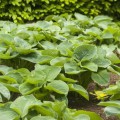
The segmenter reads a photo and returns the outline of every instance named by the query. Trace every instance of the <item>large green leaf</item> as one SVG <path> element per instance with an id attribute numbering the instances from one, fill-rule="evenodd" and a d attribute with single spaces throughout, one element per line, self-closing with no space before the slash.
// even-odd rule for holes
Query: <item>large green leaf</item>
<path id="1" fill-rule="evenodd" d="M 18 114 L 14 111 L 12 109 L 8 108 L 1 107 L 0 110 L 0 120 L 16 120 L 16 118 L 19 118 Z"/>
<path id="2" fill-rule="evenodd" d="M 89 18 L 87 16 L 77 13 L 74 14 L 77 19 L 84 22 L 85 21 L 89 21 Z"/>
<path id="3" fill-rule="evenodd" d="M 8 50 L 4 53 L 0 53 L 0 59 L 11 59 L 17 57 L 19 54 L 11 49 L 10 47 L 9 49 L 6 49 Z"/>
<path id="4" fill-rule="evenodd" d="M 53 81 L 46 86 L 46 90 L 47 89 L 51 91 L 53 91 L 57 93 L 67 95 L 69 90 L 69 89 L 68 85 L 64 82 L 60 80 L 55 80 Z"/>
<path id="5" fill-rule="evenodd" d="M 66 77 L 65 75 L 61 73 L 61 74 L 58 75 L 57 79 L 59 79 L 66 82 L 75 83 L 77 82 L 77 80 L 70 78 Z"/>
<path id="6" fill-rule="evenodd" d="M 45 73 L 46 75 L 46 76 L 45 80 L 48 81 L 52 81 L 57 77 L 61 70 L 61 68 L 60 67 L 52 66 L 46 66 L 37 64 L 35 67 L 35 71 L 41 71 Z"/>
<path id="7" fill-rule="evenodd" d="M 31 94 L 36 91 L 40 89 L 41 86 L 42 88 L 42 85 L 38 87 L 32 84 L 26 82 L 24 83 L 19 86 L 19 90 L 22 95 L 26 95 Z"/>
<path id="8" fill-rule="evenodd" d="M 112 18 L 108 16 L 103 15 L 99 15 L 95 17 L 94 20 L 95 23 L 98 23 L 102 21 L 107 21 L 108 22 L 112 20 Z"/>
<path id="9" fill-rule="evenodd" d="M 116 74 L 120 76 L 120 72 L 117 70 L 116 69 L 116 68 L 109 66 L 107 69 L 111 72 Z"/>
<path id="10" fill-rule="evenodd" d="M 110 80 L 110 76 L 108 72 L 106 71 L 108 70 L 102 70 L 97 73 L 92 73 L 91 77 L 93 81 L 97 83 L 102 86 L 104 86 L 108 85 Z"/>
<path id="11" fill-rule="evenodd" d="M 82 45 L 76 48 L 73 55 L 74 58 L 79 61 L 83 61 L 92 59 L 97 53 L 97 47 L 94 45 L 90 45 L 86 44 L 88 45 Z"/>
<path id="12" fill-rule="evenodd" d="M 13 42 L 14 37 L 12 35 L 6 34 L 0 34 L 0 44 L 2 42 L 8 45 L 10 45 L 14 44 L 14 40 Z"/>
<path id="13" fill-rule="evenodd" d="M 111 101 L 101 102 L 97 105 L 106 106 L 111 106 L 115 107 L 120 108 L 120 101 L 118 100 L 114 100 L 116 101 Z"/>
<path id="14" fill-rule="evenodd" d="M 57 113 L 53 110 L 53 106 L 55 103 L 48 101 L 44 101 L 42 105 L 38 107 L 37 111 L 42 115 L 45 116 L 50 116 L 55 118 L 56 116 L 57 118 Z"/>
<path id="15" fill-rule="evenodd" d="M 8 74 L 5 75 L 9 77 L 10 77 L 10 78 L 15 80 L 16 82 L 20 84 L 21 83 L 24 81 L 23 77 L 18 73 L 16 71 L 12 71 L 13 72 L 9 72 Z"/>
<path id="16" fill-rule="evenodd" d="M 84 114 L 81 114 L 77 116 L 73 119 L 76 120 L 90 120 L 90 117 L 88 115 Z"/>
<path id="17" fill-rule="evenodd" d="M 54 66 L 58 66 L 63 67 L 65 62 L 66 62 L 70 59 L 66 57 L 57 57 L 55 58 L 50 61 L 50 65 Z"/>
<path id="18" fill-rule="evenodd" d="M 69 54 L 68 49 L 69 51 L 71 47 L 72 49 L 72 43 L 68 41 L 66 41 L 62 42 L 62 43 L 58 45 L 58 50 L 60 50 L 60 53 L 65 56 L 68 56 Z"/>
<path id="19" fill-rule="evenodd" d="M 105 108 L 104 111 L 108 116 L 116 116 L 120 117 L 120 108 L 118 108 L 113 106 L 109 106 Z"/>
<path id="20" fill-rule="evenodd" d="M 80 115 L 84 115 L 82 114 L 89 116 L 90 120 L 103 120 L 100 116 L 93 112 L 86 111 L 80 110 L 76 111 L 73 115 L 75 117 L 79 116 Z"/>
<path id="21" fill-rule="evenodd" d="M 74 84 L 68 84 L 69 86 L 70 91 L 74 91 L 78 93 L 88 100 L 89 100 L 88 92 L 80 85 Z"/>
<path id="22" fill-rule="evenodd" d="M 59 56 L 59 51 L 55 49 L 46 49 L 48 50 L 43 50 L 41 51 L 42 55 L 45 55 L 55 57 Z"/>
<path id="23" fill-rule="evenodd" d="M 111 52 L 109 52 L 106 57 L 114 64 L 120 63 L 120 59 L 119 58 L 115 53 Z"/>
<path id="24" fill-rule="evenodd" d="M 95 58 L 97 59 L 93 59 L 93 62 L 98 65 L 98 67 L 106 68 L 111 65 L 111 61 L 107 59 L 103 58 Z"/>
<path id="25" fill-rule="evenodd" d="M 4 65 L 0 65 L 0 71 L 2 74 L 6 74 L 11 71 L 14 70 L 12 67 L 9 67 Z"/>
<path id="26" fill-rule="evenodd" d="M 12 109 L 19 114 L 22 118 L 26 115 L 28 114 L 29 109 L 35 106 L 37 106 L 41 105 L 41 102 L 38 100 L 32 95 L 26 95 L 28 96 L 23 96 L 19 97 L 11 104 L 10 108 Z"/>
<path id="27" fill-rule="evenodd" d="M 36 84 L 43 85 L 46 81 L 45 82 L 46 76 L 45 72 L 44 72 L 40 70 L 39 71 L 33 70 L 29 76 L 28 74 L 27 81 L 28 82 L 32 84 Z"/>
<path id="28" fill-rule="evenodd" d="M 10 93 L 8 89 L 2 84 L 0 82 L 0 94 L 1 94 L 6 98 L 9 100 L 10 98 Z"/>
<path id="29" fill-rule="evenodd" d="M 91 71 L 96 72 L 97 72 L 98 68 L 98 67 L 95 63 L 91 62 L 89 62 L 85 61 L 87 62 L 82 62 L 81 65 L 82 68 L 85 68 Z"/>
<path id="30" fill-rule="evenodd" d="M 65 73 L 70 74 L 77 74 L 81 72 L 84 72 L 85 70 L 80 68 L 77 64 L 78 63 L 74 62 L 70 61 L 72 62 L 66 62 L 64 65 L 64 67 Z"/>
<path id="31" fill-rule="evenodd" d="M 53 43 L 49 41 L 43 41 L 40 43 L 38 44 L 46 50 L 49 49 L 56 49 L 57 48 L 57 44 L 55 43 Z"/>
<path id="32" fill-rule="evenodd" d="M 2 83 L 5 87 L 6 86 L 9 91 L 19 93 L 18 86 L 19 88 L 19 84 L 14 84 Z"/>
<path id="33" fill-rule="evenodd" d="M 92 28 L 86 29 L 84 33 L 87 34 L 96 36 L 101 35 L 101 30 L 99 28 L 95 27 L 90 27 Z"/>
<path id="34" fill-rule="evenodd" d="M 54 57 L 48 56 L 44 56 L 37 52 L 38 53 L 31 53 L 27 55 L 22 56 L 21 59 L 23 59 L 30 62 L 35 63 L 47 63 Z"/>

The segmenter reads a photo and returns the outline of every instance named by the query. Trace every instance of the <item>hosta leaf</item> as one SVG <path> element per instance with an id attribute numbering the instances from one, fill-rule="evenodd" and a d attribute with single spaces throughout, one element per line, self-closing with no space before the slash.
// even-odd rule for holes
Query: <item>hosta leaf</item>
<path id="1" fill-rule="evenodd" d="M 55 57 L 59 56 L 59 51 L 54 49 L 46 49 L 48 50 L 43 50 L 41 51 L 42 55 L 45 55 Z"/>
<path id="2" fill-rule="evenodd" d="M 113 68 L 118 72 L 120 72 L 120 67 L 116 65 L 112 65 Z"/>
<path id="3" fill-rule="evenodd" d="M 101 102 L 97 105 L 106 106 L 111 106 L 115 107 L 120 108 L 120 101 L 118 100 L 114 100 L 116 101 L 111 101 Z"/>
<path id="4" fill-rule="evenodd" d="M 63 97 L 63 101 L 55 101 L 55 102 L 52 107 L 54 111 L 58 114 L 58 119 L 60 119 L 63 114 L 64 113 L 66 108 L 66 104 L 64 100 L 66 100 L 64 98 L 66 97 Z M 61 100 L 62 100 L 62 99 L 61 98 Z M 62 107 L 59 107 L 60 106 Z"/>
<path id="5" fill-rule="evenodd" d="M 37 71 L 42 70 L 46 75 L 46 76 L 45 80 L 48 81 L 52 81 L 56 78 L 59 73 L 60 73 L 61 69 L 60 67 L 52 66 L 48 66 L 38 65 L 38 63 L 35 67 L 36 72 Z"/>
<path id="6" fill-rule="evenodd" d="M 101 30 L 99 28 L 95 27 L 90 27 L 92 28 L 86 29 L 84 33 L 86 34 L 93 35 L 100 35 L 101 34 Z"/>
<path id="7" fill-rule="evenodd" d="M 110 80 L 110 76 L 108 72 L 106 71 L 108 70 L 101 70 L 103 71 L 99 71 L 98 73 L 92 73 L 91 77 L 93 81 L 97 83 L 102 86 L 104 86 L 108 85 Z"/>
<path id="8" fill-rule="evenodd" d="M 58 50 L 60 50 L 60 53 L 65 56 L 68 56 L 68 50 L 72 47 L 72 43 L 68 41 L 66 41 L 62 42 L 62 43 L 58 45 Z"/>
<path id="9" fill-rule="evenodd" d="M 81 114 L 77 116 L 73 119 L 76 120 L 90 120 L 90 117 L 88 115 L 84 114 Z"/>
<path id="10" fill-rule="evenodd" d="M 0 82 L 0 94 L 1 94 L 6 98 L 9 100 L 10 98 L 10 93 L 8 89 L 2 84 Z"/>
<path id="11" fill-rule="evenodd" d="M 108 31 L 104 31 L 106 32 L 103 32 L 102 37 L 104 39 L 112 39 L 113 38 L 113 34 Z"/>
<path id="12" fill-rule="evenodd" d="M 66 57 L 57 57 L 55 58 L 50 61 L 50 65 L 58 66 L 63 67 L 64 63 L 68 61 L 70 59 Z"/>
<path id="13" fill-rule="evenodd" d="M 23 118 L 24 116 L 28 114 L 29 109 L 35 106 L 37 106 L 41 105 L 41 102 L 38 100 L 32 95 L 26 95 L 28 96 L 23 96 L 19 97 L 13 102 L 12 103 L 10 107 L 12 109 L 16 112 Z"/>
<path id="14" fill-rule="evenodd" d="M 94 22 L 98 23 L 102 21 L 108 21 L 106 22 L 112 21 L 112 18 L 104 15 L 98 15 L 100 16 L 96 16 L 94 19 Z"/>
<path id="15" fill-rule="evenodd" d="M 76 83 L 77 81 L 77 80 L 70 78 L 66 77 L 65 75 L 61 73 L 62 74 L 59 74 L 57 78 L 63 81 L 72 83 Z"/>
<path id="16" fill-rule="evenodd" d="M 70 91 L 74 91 L 78 93 L 88 100 L 89 100 L 88 92 L 81 86 L 76 84 L 69 84 L 69 87 Z"/>
<path id="17" fill-rule="evenodd" d="M 20 54 L 25 55 L 35 52 L 35 50 L 34 49 L 26 48 L 22 48 L 16 47 L 15 50 L 17 52 Z"/>
<path id="18" fill-rule="evenodd" d="M 89 21 L 89 18 L 87 16 L 77 13 L 75 13 L 75 16 L 78 20 L 83 21 Z"/>
<path id="19" fill-rule="evenodd" d="M 16 72 L 18 72 L 23 78 L 26 77 L 28 76 L 26 75 L 30 74 L 30 71 L 28 69 L 24 68 L 19 68 L 21 69 L 17 69 Z"/>
<path id="20" fill-rule="evenodd" d="M 98 67 L 106 68 L 111 65 L 111 61 L 107 59 L 103 58 L 97 58 L 93 60 L 94 63 L 98 65 Z"/>
<path id="21" fill-rule="evenodd" d="M 53 91 L 57 93 L 67 95 L 69 90 L 69 89 L 68 85 L 64 82 L 60 80 L 55 80 L 53 81 L 46 86 L 46 90 L 47 89 L 51 91 Z"/>
<path id="22" fill-rule="evenodd" d="M 96 58 L 94 59 L 101 58 L 105 58 L 106 56 L 106 50 L 104 49 L 100 46 L 98 48 L 97 46 L 97 51 Z"/>
<path id="23" fill-rule="evenodd" d="M 65 73 L 70 74 L 77 74 L 81 72 L 84 72 L 85 70 L 80 68 L 77 64 L 76 62 L 66 62 L 64 65 L 64 67 Z"/>
<path id="24" fill-rule="evenodd" d="M 17 36 L 23 39 L 27 39 L 31 36 L 29 34 L 26 30 L 22 30 L 17 32 Z"/>
<path id="25" fill-rule="evenodd" d="M 45 72 L 44 72 L 40 70 L 41 71 L 34 71 L 36 70 L 32 71 L 30 75 L 28 75 L 27 82 L 31 83 L 32 84 L 36 84 L 43 85 L 46 81 L 45 82 L 46 76 Z"/>
<path id="26" fill-rule="evenodd" d="M 38 44 L 43 47 L 45 50 L 50 49 L 56 49 L 57 48 L 57 44 L 55 43 L 53 43 L 48 41 L 44 41 Z"/>
<path id="27" fill-rule="evenodd" d="M 4 65 L 0 65 L 0 71 L 2 74 L 6 74 L 11 71 L 14 70 L 12 67 L 9 67 Z"/>
<path id="28" fill-rule="evenodd" d="M 16 79 L 10 76 L 4 75 L 5 76 L 0 76 L 0 81 L 5 82 L 13 83 L 17 83 Z"/>
<path id="29" fill-rule="evenodd" d="M 30 62 L 35 63 L 47 63 L 54 57 L 48 56 L 43 56 L 38 53 L 31 53 L 25 56 L 23 56 L 20 58 Z"/>
<path id="30" fill-rule="evenodd" d="M 57 76 L 60 72 L 62 70 L 58 67 L 54 66 L 49 66 L 47 69 L 43 70 L 46 74 L 46 81 L 53 81 Z"/>
<path id="31" fill-rule="evenodd" d="M 20 84 L 21 83 L 25 80 L 23 78 L 19 73 L 12 71 L 14 72 L 10 72 L 7 74 L 5 75 L 12 78 L 10 79 L 13 79 L 18 83 Z"/>
<path id="32" fill-rule="evenodd" d="M 89 60 L 94 57 L 97 53 L 97 49 L 96 46 L 92 45 L 82 45 L 78 47 L 77 47 L 74 52 L 73 56 L 76 60 L 81 61 Z"/>
<path id="33" fill-rule="evenodd" d="M 110 52 L 105 56 L 114 64 L 120 63 L 120 59 L 119 58 L 115 53 L 111 52 Z"/>
<path id="34" fill-rule="evenodd" d="M 32 93 L 40 89 L 40 87 L 43 87 L 41 86 L 38 87 L 32 84 L 26 82 L 24 83 L 19 86 L 19 90 L 22 95 L 27 95 Z"/>
<path id="35" fill-rule="evenodd" d="M 11 43 L 11 45 L 15 43 L 13 41 L 14 37 L 8 34 L 0 34 L 0 45 L 1 43 L 1 42 L 6 43 L 8 45 L 10 45 Z"/>
<path id="36" fill-rule="evenodd" d="M 56 32 L 57 31 L 58 32 L 62 29 L 60 27 L 56 25 L 51 25 L 53 26 L 48 27 L 48 30 L 52 32 Z"/>
<path id="37" fill-rule="evenodd" d="M 120 72 L 119 72 L 114 68 L 110 66 L 107 68 L 110 72 L 116 73 L 114 74 L 120 75 Z"/>
<path id="38" fill-rule="evenodd" d="M 55 104 L 49 101 L 44 101 L 42 105 L 38 107 L 37 111 L 42 115 L 45 116 L 49 116 L 56 117 L 57 115 L 57 114 L 53 109 L 53 105 Z"/>
<path id="39" fill-rule="evenodd" d="M 98 67 L 95 63 L 91 62 L 82 62 L 81 65 L 82 63 L 81 67 L 84 68 L 85 68 L 91 71 L 96 72 L 97 72 L 98 68 Z"/>
<path id="40" fill-rule="evenodd" d="M 19 118 L 18 114 L 16 112 L 9 108 L 5 108 L 1 107 L 0 110 L 0 120 L 16 120 L 16 118 Z"/>
<path id="41" fill-rule="evenodd" d="M 118 108 L 113 106 L 109 106 L 105 108 L 104 111 L 108 116 L 119 116 L 120 118 L 120 108 Z"/>
<path id="42" fill-rule="evenodd" d="M 34 117 L 31 119 L 29 120 L 57 120 L 49 116 L 39 116 L 41 115 Z"/>
<path id="43" fill-rule="evenodd" d="M 31 45 L 26 41 L 25 40 L 18 37 L 15 37 L 14 40 L 15 46 L 18 47 L 26 49 L 30 49 L 31 47 Z"/>
<path id="44" fill-rule="evenodd" d="M 103 120 L 100 116 L 93 112 L 86 111 L 80 110 L 77 111 L 72 115 L 76 117 L 80 115 L 81 115 L 85 114 L 83 115 L 88 115 L 90 118 L 90 120 Z M 81 119 L 80 118 L 80 120 L 81 120 Z"/>
<path id="45" fill-rule="evenodd" d="M 3 83 L 4 86 L 7 87 L 7 88 L 9 91 L 19 93 L 18 86 L 19 88 L 19 84 L 13 84 Z"/>
<path id="46" fill-rule="evenodd" d="M 52 25 L 52 22 L 44 21 L 38 21 L 36 24 L 39 28 L 44 29 L 46 29 Z"/>
<path id="47" fill-rule="evenodd" d="M 109 95 L 113 95 L 119 93 L 120 89 L 118 84 L 120 83 L 115 84 L 117 85 L 112 85 L 105 89 L 103 91 Z"/>
<path id="48" fill-rule="evenodd" d="M 17 57 L 19 54 L 16 52 L 12 52 L 9 48 L 5 54 L 1 53 L 0 54 L 0 59 L 11 59 Z M 7 54 L 7 52 L 8 52 L 8 53 Z"/>

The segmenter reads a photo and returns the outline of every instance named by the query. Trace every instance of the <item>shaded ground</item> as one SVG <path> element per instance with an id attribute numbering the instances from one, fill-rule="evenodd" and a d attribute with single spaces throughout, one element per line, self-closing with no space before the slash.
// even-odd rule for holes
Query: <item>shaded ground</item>
<path id="1" fill-rule="evenodd" d="M 113 116 L 110 117 L 106 117 L 105 113 L 103 112 L 103 108 L 105 108 L 97 105 L 100 101 L 99 101 L 92 95 L 90 95 L 90 100 L 88 101 L 83 98 L 75 97 L 76 96 L 72 97 L 74 96 L 69 96 L 69 107 L 72 108 L 83 110 L 86 110 L 94 112 L 101 116 L 103 119 L 104 120 L 119 120 L 119 119 Z M 118 80 L 119 79 L 117 75 L 115 75 L 111 74 L 111 79 L 110 84 L 115 84 L 116 80 Z M 95 88 L 95 84 L 93 83 L 91 83 L 88 88 L 89 93 L 90 92 L 93 92 Z M 74 98 L 76 99 L 73 99 Z"/>

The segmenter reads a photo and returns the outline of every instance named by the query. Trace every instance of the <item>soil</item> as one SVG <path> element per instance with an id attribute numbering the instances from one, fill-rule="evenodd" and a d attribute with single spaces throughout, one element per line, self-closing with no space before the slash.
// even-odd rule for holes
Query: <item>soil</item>
<path id="1" fill-rule="evenodd" d="M 94 112 L 101 116 L 103 119 L 104 120 L 119 120 L 117 117 L 113 116 L 107 117 L 104 112 L 104 107 L 96 105 L 100 102 L 100 101 L 95 98 L 95 96 L 91 95 L 90 94 L 90 99 L 88 102 L 86 99 L 78 97 L 75 97 L 71 96 L 72 94 L 69 96 L 68 95 L 69 99 L 69 107 L 72 108 L 80 110 L 85 110 Z M 110 84 L 115 84 L 118 79 L 120 79 L 120 77 L 116 76 L 118 75 L 111 74 L 111 77 Z M 94 92 L 95 88 L 96 85 L 93 83 L 91 83 L 88 87 L 88 92 Z M 74 100 L 72 99 L 75 98 Z"/>

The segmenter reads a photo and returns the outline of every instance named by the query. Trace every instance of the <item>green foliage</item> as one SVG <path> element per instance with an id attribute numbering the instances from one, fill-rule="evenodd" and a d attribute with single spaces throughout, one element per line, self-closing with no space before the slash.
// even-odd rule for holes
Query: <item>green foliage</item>
<path id="1" fill-rule="evenodd" d="M 110 15 L 114 17 L 115 18 L 120 18 L 119 13 L 120 15 L 120 7 L 119 9 L 120 4 L 119 0 L 107 0 L 109 1 L 104 0 L 98 1 L 100 0 L 91 0 L 93 1 L 88 0 L 84 1 L 74 0 L 9 0 L 9 2 L 6 0 L 1 0 L 0 5 L 0 18 L 4 20 L 4 19 L 9 20 L 7 19 L 12 20 L 15 22 L 22 22 L 39 20 L 45 18 L 45 16 L 52 15 L 68 13 L 69 14 L 77 12 L 90 16 L 94 16 L 102 14 Z"/>
<path id="2" fill-rule="evenodd" d="M 71 91 L 81 96 L 88 100 L 89 100 L 89 95 L 86 89 L 91 81 L 101 86 L 108 86 L 110 78 L 109 71 L 120 75 L 120 68 L 118 65 L 120 62 L 119 58 L 120 50 L 119 46 L 120 44 L 120 27 L 116 23 L 112 22 L 111 18 L 107 16 L 98 16 L 94 18 L 90 18 L 86 16 L 81 14 L 75 13 L 75 17 L 71 17 L 71 15 L 61 16 L 49 16 L 43 21 L 39 21 L 35 23 L 23 24 L 16 24 L 11 22 L 5 21 L 0 21 L 0 88 L 0 116 L 2 116 L 2 119 L 10 120 L 20 120 L 18 119 L 27 120 L 38 119 L 73 120 L 81 119 L 92 120 L 102 120 L 99 116 L 94 113 L 89 112 L 85 111 L 78 111 L 67 108 L 68 104 L 67 96 Z"/>
<path id="3" fill-rule="evenodd" d="M 98 105 L 105 106 L 104 113 L 105 111 L 106 115 L 111 116 L 118 116 L 116 117 L 120 118 L 120 81 L 118 80 L 115 85 L 111 85 L 107 88 L 102 91 L 105 93 L 108 97 L 109 95 L 110 100 L 108 101 L 98 103 L 100 104 Z"/>
<path id="4" fill-rule="evenodd" d="M 57 101 L 53 102 L 47 101 L 42 102 L 34 97 L 33 95 L 28 95 L 26 96 L 22 96 L 17 98 L 14 102 L 6 104 L 3 104 L 2 108 L 1 106 L 0 109 L 0 116 L 1 114 L 0 120 L 4 119 L 7 120 L 20 120 L 18 119 L 25 120 L 58 120 L 76 120 L 80 119 L 87 120 L 102 120 L 98 115 L 93 112 L 84 111 L 82 110 L 78 110 L 78 111 L 67 108 L 66 104 L 63 102 Z"/>

